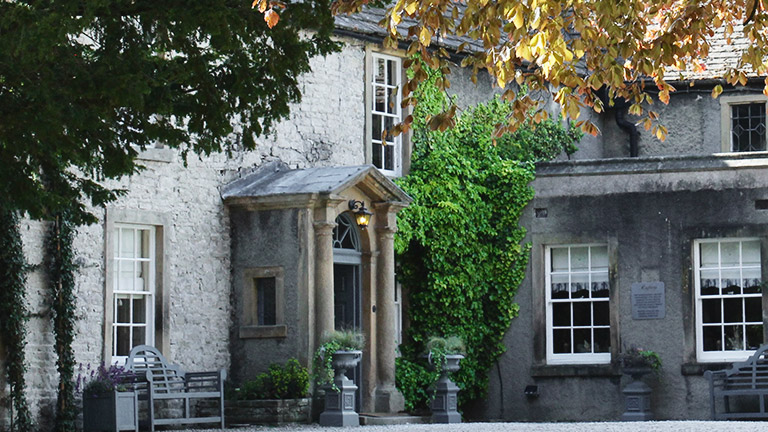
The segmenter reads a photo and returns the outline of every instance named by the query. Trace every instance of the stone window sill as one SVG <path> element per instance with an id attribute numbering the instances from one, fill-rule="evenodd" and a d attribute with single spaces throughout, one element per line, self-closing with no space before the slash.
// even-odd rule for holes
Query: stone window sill
<path id="1" fill-rule="evenodd" d="M 616 366 L 609 364 L 586 364 L 584 365 L 540 365 L 532 366 L 531 371 L 531 375 L 536 378 L 545 377 L 617 377 L 622 375 Z"/>
<path id="2" fill-rule="evenodd" d="M 169 163 L 173 161 L 174 155 L 174 151 L 169 148 L 147 148 L 139 153 L 137 157 L 138 160 L 160 162 L 165 163 Z"/>
<path id="3" fill-rule="evenodd" d="M 711 363 L 685 363 L 681 365 L 681 375 L 688 376 L 703 375 L 705 371 L 710 370 L 714 371 L 717 370 L 722 370 L 730 367 L 732 363 L 724 362 L 715 362 Z"/>
<path id="4" fill-rule="evenodd" d="M 287 335 L 287 325 L 276 325 L 272 326 L 239 326 L 239 339 L 256 339 L 279 338 L 285 338 Z"/>

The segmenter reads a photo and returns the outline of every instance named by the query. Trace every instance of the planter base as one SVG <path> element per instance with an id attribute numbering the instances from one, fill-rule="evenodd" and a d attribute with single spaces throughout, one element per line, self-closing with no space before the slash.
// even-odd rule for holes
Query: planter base
<path id="1" fill-rule="evenodd" d="M 625 398 L 625 411 L 621 417 L 621 421 L 647 421 L 653 419 L 653 414 L 651 410 L 651 388 L 646 384 L 638 379 L 626 386 L 623 391 Z"/>

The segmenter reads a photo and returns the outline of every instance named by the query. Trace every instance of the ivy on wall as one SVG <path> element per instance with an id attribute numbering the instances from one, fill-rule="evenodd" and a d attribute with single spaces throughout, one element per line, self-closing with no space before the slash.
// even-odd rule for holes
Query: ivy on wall
<path id="1" fill-rule="evenodd" d="M 11 431 L 28 432 L 33 430 L 31 419 L 25 393 L 26 385 L 24 375 L 26 370 L 25 361 L 26 332 L 25 325 L 28 318 L 27 308 L 25 302 L 25 286 L 27 267 L 24 258 L 20 233 L 18 215 L 4 207 L 0 205 L 0 255 L 0 318 L 0 332 L 6 360 L 6 372 L 12 403 Z"/>
<path id="2" fill-rule="evenodd" d="M 512 105 L 498 99 L 469 108 L 458 117 L 453 127 L 441 131 L 432 129 L 439 114 L 451 101 L 432 84 L 441 77 L 438 71 L 431 71 L 430 79 L 419 87 L 413 96 L 420 99 L 414 114 L 413 133 L 414 149 L 410 174 L 397 182 L 415 201 L 400 213 L 395 247 L 398 255 L 398 277 L 409 294 L 410 324 L 396 369 L 398 387 L 405 397 L 408 410 L 425 406 L 429 393 L 425 390 L 436 375 L 427 370 L 422 357 L 425 342 L 433 335 L 457 335 L 467 343 L 467 355 L 454 379 L 463 391 L 459 393 L 462 403 L 482 397 L 487 389 L 488 371 L 505 349 L 501 340 L 519 309 L 513 298 L 524 277 L 529 255 L 529 245 L 522 245 L 526 230 L 519 225 L 520 214 L 534 195 L 529 183 L 535 178 L 533 162 L 552 158 L 563 152 L 572 153 L 582 133 L 549 119 L 534 129 L 524 124 L 517 132 L 494 138 L 495 129 L 512 111 Z"/>
<path id="3" fill-rule="evenodd" d="M 74 226 L 68 212 L 62 212 L 56 216 L 50 225 L 46 245 L 48 280 L 52 299 L 53 327 L 55 337 L 54 348 L 57 355 L 57 369 L 59 377 L 55 429 L 59 432 L 71 431 L 75 429 L 75 420 L 77 412 L 74 395 L 74 373 L 75 363 L 72 345 L 75 333 L 75 309 L 76 301 L 74 293 L 75 285 L 75 276 L 74 251 L 72 245 L 74 234 Z"/>

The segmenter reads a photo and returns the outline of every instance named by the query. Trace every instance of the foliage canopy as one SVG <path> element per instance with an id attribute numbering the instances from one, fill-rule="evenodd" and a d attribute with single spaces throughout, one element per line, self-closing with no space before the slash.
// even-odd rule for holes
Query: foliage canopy
<path id="1" fill-rule="evenodd" d="M 539 108 L 539 118 L 546 118 L 546 113 L 535 98 L 518 94 L 511 82 L 526 86 L 531 92 L 552 91 L 565 116 L 576 121 L 582 106 L 590 107 L 599 112 L 604 109 L 604 102 L 593 93 L 605 85 L 610 98 L 619 97 L 631 102 L 630 113 L 646 116 L 645 126 L 663 140 L 667 132 L 653 111 L 645 111 L 655 99 L 666 104 L 675 88 L 669 81 L 681 77 L 680 72 L 699 73 L 708 68 L 705 59 L 710 51 L 709 39 L 715 36 L 730 43 L 732 39 L 743 38 L 746 43 L 732 45 L 737 59 L 721 71 L 708 74 L 722 81 L 712 89 L 714 98 L 722 91 L 722 83 L 746 85 L 749 77 L 768 75 L 768 3 L 763 0 L 717 0 L 695 1 L 668 0 L 628 1 L 602 0 L 587 1 L 577 0 L 465 0 L 396 0 L 381 23 L 389 31 L 385 45 L 396 46 L 398 38 L 410 38 L 409 54 L 419 53 L 432 68 L 444 67 L 450 54 L 440 47 L 440 39 L 460 36 L 474 41 L 463 64 L 477 70 L 487 70 L 502 88 L 509 87 L 504 97 L 515 106 L 506 119 L 511 131 L 523 123 L 532 108 Z M 335 0 L 334 9 L 338 14 L 358 11 L 372 0 Z M 403 88 L 406 95 L 427 77 L 415 64 L 416 74 Z M 588 121 L 577 122 L 585 132 L 597 133 L 597 128 Z M 442 119 L 444 124 L 450 124 L 450 113 Z M 768 77 L 763 91 L 768 95 Z M 470 48 L 467 43 L 459 49 Z"/>
<path id="2" fill-rule="evenodd" d="M 309 70 L 309 57 L 337 49 L 330 37 L 333 27 L 329 0 L 310 0 L 286 3 L 280 13 L 280 25 L 270 29 L 265 17 L 240 0 L 213 0 L 182 2 L 71 0 L 51 1 L 0 1 L 0 165 L 0 193 L 9 209 L 25 211 L 35 218 L 43 218 L 75 202 L 74 222 L 92 221 L 84 203 L 102 204 L 115 196 L 97 181 L 135 173 L 137 151 L 160 144 L 199 154 L 255 146 L 254 137 L 269 130 L 275 121 L 288 115 L 289 104 L 300 100 L 297 76 Z"/>
<path id="3" fill-rule="evenodd" d="M 398 275 L 409 296 L 410 325 L 396 370 L 398 385 L 411 409 L 420 404 L 427 395 L 423 381 L 436 377 L 424 369 L 422 355 L 431 335 L 455 335 L 466 343 L 466 356 L 455 379 L 462 389 L 460 397 L 465 401 L 483 396 L 487 385 L 488 370 L 504 350 L 502 339 L 519 308 L 514 302 L 515 291 L 523 279 L 528 258 L 528 246 L 522 245 L 526 230 L 517 224 L 522 211 L 534 195 L 529 183 L 534 178 L 533 161 L 551 158 L 563 152 L 572 153 L 582 134 L 578 128 L 567 129 L 550 119 L 534 128 L 525 125 L 515 133 L 494 138 L 495 127 L 514 107 L 499 99 L 467 109 L 457 118 L 455 127 L 443 131 L 431 130 L 427 123 L 451 101 L 433 83 L 441 78 L 439 71 L 430 71 L 429 79 L 420 85 L 415 94 L 420 99 L 414 114 L 414 151 L 410 174 L 396 181 L 415 201 L 398 215 L 398 232 L 395 243 L 399 266 Z"/>

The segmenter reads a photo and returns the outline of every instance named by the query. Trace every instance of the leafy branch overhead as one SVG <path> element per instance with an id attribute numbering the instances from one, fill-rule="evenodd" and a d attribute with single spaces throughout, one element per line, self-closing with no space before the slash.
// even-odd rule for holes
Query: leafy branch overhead
<path id="1" fill-rule="evenodd" d="M 309 59 L 316 54 L 326 54 L 339 48 L 330 38 L 334 27 L 329 0 L 310 0 L 283 3 L 272 1 L 255 4 L 267 16 L 253 11 L 250 3 L 239 0 L 211 0 L 179 3 L 141 1 L 107 2 L 96 0 L 64 0 L 53 2 L 0 1 L 0 165 L 0 192 L 10 210 L 19 210 L 41 219 L 74 204 L 73 222 L 94 221 L 87 209 L 89 204 L 100 205 L 116 196 L 102 181 L 137 172 L 136 155 L 142 150 L 159 144 L 193 154 L 254 148 L 256 137 L 270 130 L 277 121 L 287 117 L 290 105 L 301 100 L 298 76 L 309 71 Z M 61 184 L 55 189 L 46 186 L 52 183 Z"/>
<path id="2" fill-rule="evenodd" d="M 546 119 L 541 102 L 528 95 L 540 90 L 549 91 L 561 108 L 562 115 L 578 121 L 581 109 L 587 107 L 599 112 L 605 109 L 604 100 L 596 96 L 595 91 L 605 86 L 609 102 L 619 97 L 630 101 L 632 114 L 646 116 L 642 124 L 662 140 L 668 131 L 659 124 L 651 105 L 656 101 L 667 103 L 675 88 L 671 82 L 700 74 L 707 69 L 706 59 L 710 51 L 709 39 L 716 36 L 730 43 L 737 37 L 749 42 L 732 45 L 738 61 L 720 70 L 708 72 L 708 76 L 721 79 L 712 94 L 715 98 L 722 90 L 722 84 L 745 85 L 750 78 L 768 74 L 768 16 L 764 0 L 710 0 L 698 2 L 675 0 L 624 1 L 608 0 L 585 1 L 579 0 L 465 0 L 398 0 L 387 11 L 386 18 L 380 23 L 389 33 L 384 45 L 396 47 L 399 39 L 409 39 L 408 54 L 420 53 L 423 60 L 433 69 L 445 68 L 450 53 L 442 47 L 442 40 L 457 36 L 471 40 L 471 46 L 465 42 L 458 48 L 468 53 L 461 64 L 473 68 L 475 80 L 479 70 L 487 70 L 499 87 L 507 88 L 504 98 L 513 103 L 514 109 L 507 119 L 508 129 L 513 130 L 526 119 L 531 109 L 539 110 Z M 351 13 L 359 10 L 372 0 L 335 0 L 333 7 L 336 13 Z M 427 76 L 414 64 L 415 74 L 404 87 L 405 97 Z M 582 120 L 577 123 L 585 132 L 597 134 L 597 126 Z M 516 90 L 525 87 L 530 92 L 523 96 Z M 437 84 L 446 87 L 451 84 L 445 79 Z M 768 95 L 768 77 L 763 91 Z M 416 99 L 406 99 L 412 105 Z"/>

